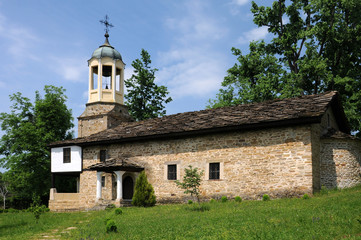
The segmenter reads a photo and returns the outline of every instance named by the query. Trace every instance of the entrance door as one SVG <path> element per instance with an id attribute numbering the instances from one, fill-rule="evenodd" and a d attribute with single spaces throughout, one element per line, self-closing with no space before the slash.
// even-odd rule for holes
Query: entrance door
<path id="1" fill-rule="evenodd" d="M 133 195 L 133 181 L 132 177 L 128 176 L 126 176 L 123 180 L 123 199 L 132 199 Z"/>
<path id="2" fill-rule="evenodd" d="M 114 174 L 112 174 L 112 200 L 115 200 L 117 196 L 117 176 Z"/>

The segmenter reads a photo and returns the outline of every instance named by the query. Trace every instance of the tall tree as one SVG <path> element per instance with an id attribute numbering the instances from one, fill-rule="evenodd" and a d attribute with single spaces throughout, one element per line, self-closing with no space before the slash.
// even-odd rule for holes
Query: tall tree
<path id="1" fill-rule="evenodd" d="M 72 132 L 69 131 L 73 127 L 71 110 L 69 110 L 65 104 L 67 98 L 64 93 L 66 91 L 61 87 L 49 86 L 45 86 L 44 89 L 45 94 L 43 98 L 38 91 L 36 91 L 34 104 L 20 93 L 16 93 L 10 96 L 12 104 L 10 113 L 0 113 L 1 128 L 4 133 L 0 140 L 0 166 L 9 170 L 3 175 L 9 184 L 10 191 L 18 198 L 30 201 L 33 195 L 46 196 L 49 194 L 50 182 L 50 153 L 47 145 L 51 142 L 72 138 Z"/>
<path id="2" fill-rule="evenodd" d="M 267 27 L 269 32 L 275 37 L 268 44 L 263 41 L 250 43 L 250 53 L 244 56 L 239 49 L 233 48 L 232 52 L 237 57 L 238 63 L 228 70 L 228 74 L 222 83 L 223 87 L 208 107 L 216 107 L 241 103 L 257 102 L 275 98 L 282 98 L 308 94 L 315 94 L 331 90 L 337 90 L 341 95 L 344 106 L 353 131 L 359 131 L 361 127 L 361 76 L 361 29 L 361 1 L 357 0 L 294 0 L 288 1 L 280 0 L 273 2 L 271 7 L 258 6 L 255 2 L 252 2 L 252 12 L 254 16 L 254 22 L 260 27 Z"/>
<path id="3" fill-rule="evenodd" d="M 151 63 L 150 55 L 146 50 L 142 49 L 141 52 L 141 59 L 137 59 L 132 62 L 132 66 L 134 69 L 134 73 L 130 79 L 125 80 L 125 85 L 127 88 L 128 92 L 125 96 L 126 100 L 126 105 L 128 106 L 130 114 L 133 118 L 137 120 L 141 120 L 163 116 L 167 113 L 166 112 L 164 104 L 171 102 L 172 98 L 167 96 L 169 92 L 167 91 L 167 87 L 163 86 L 159 86 L 155 84 L 155 72 L 159 70 L 155 68 L 153 70 L 150 65 Z"/>

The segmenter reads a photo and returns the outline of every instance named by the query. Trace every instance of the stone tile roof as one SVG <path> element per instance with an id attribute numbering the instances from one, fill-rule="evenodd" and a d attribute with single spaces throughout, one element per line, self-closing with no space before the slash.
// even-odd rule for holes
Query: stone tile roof
<path id="1" fill-rule="evenodd" d="M 140 172 L 141 171 L 145 168 L 131 161 L 127 158 L 117 159 L 111 158 L 103 162 L 94 164 L 84 169 L 84 171 L 91 170 L 109 171 L 113 171 L 117 170 L 126 171 Z"/>
<path id="2" fill-rule="evenodd" d="M 326 133 L 321 136 L 321 138 L 325 138 L 325 139 L 329 138 L 334 139 L 344 139 L 357 140 L 361 141 L 361 139 L 352 135 L 348 134 L 345 133 L 332 128 L 330 129 L 328 129 Z"/>
<path id="3" fill-rule="evenodd" d="M 162 137 L 171 137 L 213 132 L 230 131 L 255 128 L 280 126 L 320 122 L 321 118 L 329 106 L 332 106 L 337 120 L 343 132 L 349 132 L 348 123 L 342 108 L 337 92 L 332 91 L 316 95 L 310 95 L 284 99 L 279 99 L 258 103 L 246 104 L 234 106 L 190 112 L 181 113 L 137 122 L 125 122 L 113 128 L 82 138 L 52 143 L 50 147 L 70 145 L 88 145 L 103 144 L 144 139 L 150 139 Z"/>

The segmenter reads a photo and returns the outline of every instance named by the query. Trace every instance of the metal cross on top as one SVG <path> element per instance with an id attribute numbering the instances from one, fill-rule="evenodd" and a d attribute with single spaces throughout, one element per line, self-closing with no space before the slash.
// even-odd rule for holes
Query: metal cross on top
<path id="1" fill-rule="evenodd" d="M 106 15 L 104 20 L 100 20 L 100 23 L 105 25 L 105 29 L 107 35 L 108 34 L 109 28 L 114 27 L 108 20 L 109 20 L 108 16 Z"/>

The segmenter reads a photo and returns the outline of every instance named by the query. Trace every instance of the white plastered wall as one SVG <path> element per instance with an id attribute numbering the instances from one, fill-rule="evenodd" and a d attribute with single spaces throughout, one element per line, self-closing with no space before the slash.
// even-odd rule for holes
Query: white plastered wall
<path id="1" fill-rule="evenodd" d="M 82 151 L 81 147 L 77 146 L 69 146 L 65 147 L 51 148 L 51 171 L 52 173 L 61 172 L 81 172 L 82 170 Z M 70 163 L 63 163 L 63 148 L 71 148 L 71 159 Z"/>

